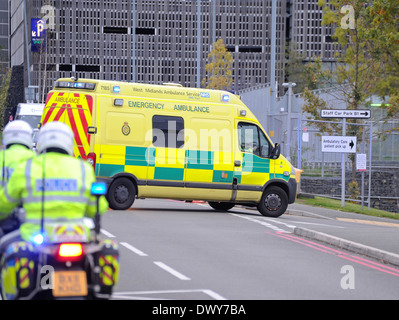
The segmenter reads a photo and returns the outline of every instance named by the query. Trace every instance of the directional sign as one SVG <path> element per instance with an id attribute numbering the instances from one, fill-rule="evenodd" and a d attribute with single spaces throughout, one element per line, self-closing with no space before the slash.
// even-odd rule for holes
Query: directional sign
<path id="1" fill-rule="evenodd" d="M 320 116 L 323 118 L 352 118 L 363 119 L 370 118 L 371 114 L 370 110 L 358 110 L 338 109 L 323 109 L 325 110 L 321 110 Z"/>
<path id="2" fill-rule="evenodd" d="M 46 27 L 45 22 L 41 19 L 36 18 L 32 18 L 31 21 L 31 51 L 34 52 L 41 52 L 45 50 L 46 42 L 45 40 L 46 36 Z"/>
<path id="3" fill-rule="evenodd" d="M 329 152 L 350 153 L 356 153 L 356 136 L 322 136 L 322 152 Z"/>

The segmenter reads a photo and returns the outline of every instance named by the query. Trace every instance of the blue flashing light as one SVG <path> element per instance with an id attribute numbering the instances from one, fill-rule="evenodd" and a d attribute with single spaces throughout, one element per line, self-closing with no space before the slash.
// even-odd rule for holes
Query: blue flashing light
<path id="1" fill-rule="evenodd" d="M 33 237 L 33 242 L 34 242 L 39 245 L 43 243 L 44 239 L 44 238 L 42 234 L 38 234 Z"/>
<path id="2" fill-rule="evenodd" d="M 113 92 L 118 93 L 120 92 L 121 88 L 118 86 L 114 86 L 113 88 Z"/>
<path id="3" fill-rule="evenodd" d="M 230 98 L 231 97 L 227 94 L 223 94 L 222 97 L 222 101 L 225 102 L 229 102 Z"/>
<path id="4" fill-rule="evenodd" d="M 107 190 L 107 187 L 105 183 L 103 182 L 94 182 L 96 183 L 92 183 L 91 188 L 91 194 L 94 195 L 105 195 Z"/>
<path id="5" fill-rule="evenodd" d="M 72 85 L 76 88 L 84 88 L 84 83 L 77 82 L 79 83 L 75 83 Z"/>

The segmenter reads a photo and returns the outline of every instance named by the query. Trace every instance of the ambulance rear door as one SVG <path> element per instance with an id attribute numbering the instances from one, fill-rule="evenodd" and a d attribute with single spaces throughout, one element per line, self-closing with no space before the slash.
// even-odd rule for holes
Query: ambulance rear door
<path id="1" fill-rule="evenodd" d="M 85 93 L 65 92 L 54 91 L 49 93 L 43 113 L 41 121 L 42 125 L 48 122 L 55 121 L 63 122 L 71 128 L 74 134 L 74 156 L 86 160 L 90 150 L 90 144 L 91 136 L 88 132 L 88 128 L 92 125 L 93 103 L 93 96 Z"/>

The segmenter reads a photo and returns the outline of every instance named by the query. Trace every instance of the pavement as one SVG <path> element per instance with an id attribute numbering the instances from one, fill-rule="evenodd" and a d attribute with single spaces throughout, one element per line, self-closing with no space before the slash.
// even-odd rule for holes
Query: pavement
<path id="1" fill-rule="evenodd" d="M 297 215 L 315 218 L 308 228 L 295 227 L 293 233 L 299 236 L 319 241 L 353 252 L 377 259 L 392 265 L 399 266 L 399 220 L 369 216 L 362 214 L 352 213 L 305 205 L 295 203 L 290 205 L 285 214 L 290 215 Z"/>

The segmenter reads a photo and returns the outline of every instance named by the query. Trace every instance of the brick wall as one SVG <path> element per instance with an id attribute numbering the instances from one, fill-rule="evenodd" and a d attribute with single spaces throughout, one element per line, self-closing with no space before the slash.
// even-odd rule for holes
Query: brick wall
<path id="1" fill-rule="evenodd" d="M 392 212 L 399 213 L 399 168 L 373 168 L 371 174 L 371 207 Z M 341 198 L 341 177 L 307 177 L 306 175 L 301 177 L 301 186 L 300 192 L 310 194 L 316 194 L 336 197 Z M 367 201 L 369 185 L 369 173 L 365 171 L 364 178 L 364 200 Z M 346 179 L 345 186 L 345 198 L 349 199 L 348 185 L 351 181 L 351 172 L 347 171 L 345 174 Z M 356 177 L 359 187 L 359 191 L 361 191 L 361 174 L 357 172 Z M 365 206 L 368 204 L 365 201 Z"/>

